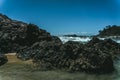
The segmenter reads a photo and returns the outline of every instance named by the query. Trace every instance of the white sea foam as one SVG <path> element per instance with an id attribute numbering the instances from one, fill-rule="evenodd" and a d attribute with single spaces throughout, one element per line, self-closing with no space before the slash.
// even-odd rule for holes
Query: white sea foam
<path id="1" fill-rule="evenodd" d="M 59 37 L 62 42 L 64 43 L 68 41 L 72 41 L 83 42 L 87 42 L 91 40 L 93 38 L 89 37 L 71 37 L 61 36 Z M 118 43 L 120 43 L 120 39 L 114 40 L 116 39 L 111 39 L 117 42 Z M 98 38 L 101 40 L 107 39 L 105 38 Z"/>
<path id="2" fill-rule="evenodd" d="M 120 40 L 113 40 L 116 41 L 118 43 L 120 43 Z"/>
<path id="3" fill-rule="evenodd" d="M 89 37 L 82 38 L 80 37 L 67 37 L 61 36 L 63 37 L 59 37 L 63 43 L 64 43 L 68 41 L 72 41 L 83 42 L 87 42 L 91 40 L 91 38 Z"/>

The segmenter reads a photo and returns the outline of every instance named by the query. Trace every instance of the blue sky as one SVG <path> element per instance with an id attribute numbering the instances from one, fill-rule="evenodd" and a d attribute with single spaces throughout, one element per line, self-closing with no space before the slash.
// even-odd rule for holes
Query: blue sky
<path id="1" fill-rule="evenodd" d="M 120 25 L 120 0 L 0 0 L 0 13 L 2 13 L 8 16 L 13 19 L 19 20 L 30 23 L 33 23 L 39 26 L 41 27 L 39 28 L 45 29 L 49 32 L 53 34 L 76 33 L 81 32 L 96 33 L 101 29 L 108 25 Z"/>

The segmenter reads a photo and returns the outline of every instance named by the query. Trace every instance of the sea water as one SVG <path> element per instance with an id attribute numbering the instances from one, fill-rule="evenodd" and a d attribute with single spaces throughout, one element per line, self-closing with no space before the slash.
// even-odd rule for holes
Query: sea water
<path id="1" fill-rule="evenodd" d="M 66 37 L 66 36 L 58 36 L 60 39 L 64 43 L 68 41 L 77 41 L 77 42 L 83 42 L 84 43 L 84 42 L 87 42 L 90 41 L 92 39 L 92 37 Z M 116 41 L 117 43 L 120 43 L 120 39 L 113 39 L 111 38 L 112 40 Z M 107 39 L 106 38 L 100 38 L 99 36 L 98 38 L 101 40 Z M 108 38 L 108 37 L 107 37 Z"/>
<path id="2" fill-rule="evenodd" d="M 83 37 L 85 38 L 79 37 L 69 37 L 61 36 L 59 37 L 62 42 L 64 43 L 68 41 L 72 41 L 83 42 L 87 42 L 91 40 L 91 38 L 89 37 Z"/>

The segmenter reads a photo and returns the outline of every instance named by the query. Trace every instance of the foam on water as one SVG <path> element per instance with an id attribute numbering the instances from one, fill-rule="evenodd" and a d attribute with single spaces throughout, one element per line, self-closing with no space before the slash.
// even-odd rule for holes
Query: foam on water
<path id="1" fill-rule="evenodd" d="M 120 43 L 120 40 L 114 40 L 118 43 Z"/>
<path id="2" fill-rule="evenodd" d="M 93 38 L 89 37 L 69 37 L 61 36 L 59 37 L 62 42 L 64 43 L 68 41 L 72 41 L 83 42 L 87 42 L 91 40 Z M 114 39 L 110 38 L 113 40 L 117 42 L 118 43 L 120 43 L 120 39 Z M 105 38 L 98 38 L 101 40 L 107 39 Z"/>
<path id="3" fill-rule="evenodd" d="M 61 36 L 63 37 L 59 37 L 63 43 L 64 43 L 68 41 L 72 41 L 83 42 L 87 42 L 91 40 L 91 38 L 89 37 L 82 38 L 80 37 L 67 37 Z"/>

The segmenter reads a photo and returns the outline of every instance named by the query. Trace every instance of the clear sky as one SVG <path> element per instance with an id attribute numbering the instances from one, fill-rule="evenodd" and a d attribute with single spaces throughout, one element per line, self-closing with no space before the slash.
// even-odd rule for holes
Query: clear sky
<path id="1" fill-rule="evenodd" d="M 19 20 L 30 23 L 33 23 L 39 26 L 41 27 L 39 28 L 45 29 L 51 33 L 54 34 L 64 33 L 68 33 L 75 32 L 73 33 L 83 32 L 96 33 L 101 29 L 108 25 L 120 25 L 120 0 L 0 0 L 0 13 L 2 13 L 8 16 L 13 19 Z"/>

